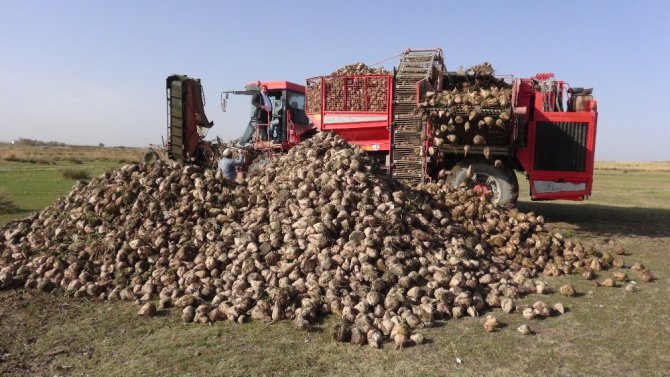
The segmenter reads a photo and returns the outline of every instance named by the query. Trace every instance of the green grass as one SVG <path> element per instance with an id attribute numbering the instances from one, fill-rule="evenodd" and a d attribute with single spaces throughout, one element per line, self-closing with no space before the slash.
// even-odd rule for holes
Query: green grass
<path id="1" fill-rule="evenodd" d="M 67 194 L 74 184 L 73 179 L 64 177 L 63 171 L 70 169 L 74 171 L 87 170 L 92 178 L 99 176 L 102 172 L 116 168 L 124 164 L 111 161 L 86 161 L 82 164 L 59 160 L 50 165 L 37 165 L 24 162 L 0 161 L 0 191 L 6 192 L 9 198 L 21 211 L 11 214 L 0 214 L 0 226 L 15 218 L 23 217 L 34 211 L 38 211 L 52 203 L 55 199 Z"/>
<path id="2" fill-rule="evenodd" d="M 524 301 L 562 302 L 569 310 L 565 315 L 528 322 L 518 315 L 508 315 L 494 311 L 504 325 L 500 332 L 490 334 L 484 332 L 481 318 L 446 321 L 423 331 L 430 343 L 396 352 L 388 344 L 380 350 L 335 343 L 328 335 L 331 318 L 311 333 L 298 332 L 287 320 L 270 326 L 256 322 L 242 325 L 222 322 L 209 326 L 179 323 L 179 311 L 173 310 L 150 319 L 136 317 L 138 306 L 132 303 L 86 301 L 22 290 L 0 291 L 0 353 L 9 353 L 6 362 L 0 362 L 0 375 L 133 376 L 330 376 L 353 375 L 376 376 L 539 376 L 543 375 L 598 376 L 665 376 L 670 369 L 670 281 L 670 174 L 666 172 L 597 170 L 592 199 L 584 202 L 530 202 L 522 195 L 529 189 L 523 179 L 520 209 L 544 214 L 550 229 L 598 245 L 612 239 L 625 245 L 627 266 L 639 261 L 651 269 L 658 280 L 648 284 L 640 283 L 640 292 L 629 293 L 620 288 L 597 288 L 590 282 L 575 276 L 545 279 L 555 288 L 566 282 L 574 283 L 581 297 L 567 298 L 555 294 L 527 296 Z M 60 161 L 54 166 L 0 162 L 0 185 L 21 208 L 37 210 L 68 191 L 72 183 L 59 175 L 63 168 L 72 166 Z M 73 168 L 89 170 L 95 175 L 114 166 L 85 161 Z M 538 332 L 532 336 L 521 336 L 515 328 L 527 322 Z M 636 274 L 628 268 L 626 273 L 635 280 Z M 603 271 L 598 279 L 608 277 L 611 272 Z"/>
<path id="3" fill-rule="evenodd" d="M 520 201 L 518 207 L 525 211 L 532 211 L 544 215 L 545 219 L 571 232 L 582 229 L 587 235 L 616 236 L 624 235 L 631 236 L 670 237 L 670 214 L 670 172 L 639 171 L 627 172 L 620 170 L 595 170 L 592 196 L 588 200 L 579 202 L 563 201 L 530 202 L 528 181 L 521 175 L 517 175 L 520 185 Z"/>

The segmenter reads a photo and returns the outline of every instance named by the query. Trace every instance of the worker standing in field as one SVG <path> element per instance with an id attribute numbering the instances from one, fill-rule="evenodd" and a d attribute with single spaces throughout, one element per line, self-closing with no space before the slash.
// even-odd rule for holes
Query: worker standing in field
<path id="1" fill-rule="evenodd" d="M 224 177 L 234 180 L 236 177 L 236 167 L 241 165 L 243 161 L 243 156 L 241 152 L 238 158 L 233 158 L 232 150 L 230 148 L 226 148 L 222 154 L 222 158 L 218 161 L 218 166 L 222 173 Z"/>

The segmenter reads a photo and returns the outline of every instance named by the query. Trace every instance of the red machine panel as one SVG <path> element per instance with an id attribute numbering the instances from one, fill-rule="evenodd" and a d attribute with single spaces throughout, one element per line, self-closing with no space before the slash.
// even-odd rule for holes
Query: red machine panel
<path id="1" fill-rule="evenodd" d="M 554 81 L 553 76 L 540 80 L 524 79 L 515 83 L 516 111 L 522 113 L 519 119 L 526 123 L 525 142 L 519 142 L 517 157 L 529 177 L 532 200 L 549 200 L 553 199 L 582 200 L 591 195 L 592 190 L 597 114 L 596 101 L 589 101 L 587 111 L 565 111 L 562 107 L 562 94 L 564 83 L 560 81 Z M 550 87 L 542 80 L 550 80 Z"/>

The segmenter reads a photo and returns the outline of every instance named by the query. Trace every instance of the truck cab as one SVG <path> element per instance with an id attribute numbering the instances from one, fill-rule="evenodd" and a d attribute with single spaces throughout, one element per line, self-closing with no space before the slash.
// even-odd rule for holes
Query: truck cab
<path id="1" fill-rule="evenodd" d="M 305 113 L 305 86 L 286 81 L 258 81 L 246 85 L 244 90 L 238 91 L 234 90 L 221 92 L 221 107 L 224 112 L 230 95 L 246 95 L 250 97 L 250 118 L 245 132 L 239 141 L 241 145 L 252 145 L 256 151 L 280 151 L 289 149 L 300 142 L 311 133 L 314 129 Z M 267 87 L 267 94 L 272 106 L 272 111 L 265 116 L 260 116 L 255 106 L 251 104 L 251 98 L 259 93 L 262 86 Z"/>

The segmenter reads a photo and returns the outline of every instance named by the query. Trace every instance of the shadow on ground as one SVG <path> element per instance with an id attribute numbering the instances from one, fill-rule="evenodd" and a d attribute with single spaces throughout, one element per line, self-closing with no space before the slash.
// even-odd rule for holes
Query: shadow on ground
<path id="1" fill-rule="evenodd" d="M 631 236 L 662 237 L 670 237 L 670 209 L 665 209 L 634 207 L 624 207 L 594 204 L 572 204 L 548 202 L 524 202 L 517 203 L 518 208 L 526 213 L 530 211 L 544 216 L 546 221 L 551 222 L 569 223 L 575 226 L 577 230 L 603 235 L 620 234 Z"/>

